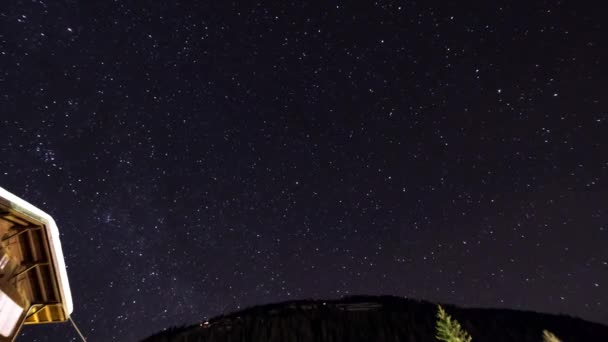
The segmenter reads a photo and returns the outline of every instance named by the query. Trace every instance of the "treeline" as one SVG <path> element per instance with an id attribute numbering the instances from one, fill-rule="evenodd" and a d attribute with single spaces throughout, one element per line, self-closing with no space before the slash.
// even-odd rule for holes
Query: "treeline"
<path id="1" fill-rule="evenodd" d="M 357 341 L 394 342 L 429 342 L 441 340 L 439 333 L 441 320 L 437 304 L 394 297 L 351 297 L 338 301 L 297 301 L 256 307 L 188 327 L 169 329 L 148 338 L 144 342 L 318 342 Z M 543 314 L 511 310 L 485 309 L 467 309 L 446 305 L 446 310 L 458 320 L 452 320 L 476 342 L 491 341 L 543 342 L 543 331 L 547 330 L 558 336 L 562 342 L 587 341 L 608 341 L 608 327 L 566 316 Z M 466 339 L 443 340 L 451 342 L 467 342 Z"/>

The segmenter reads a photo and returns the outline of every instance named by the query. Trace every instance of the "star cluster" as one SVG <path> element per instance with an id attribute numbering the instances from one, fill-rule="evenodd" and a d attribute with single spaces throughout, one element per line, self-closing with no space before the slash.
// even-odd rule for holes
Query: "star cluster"
<path id="1" fill-rule="evenodd" d="M 32 1 L 8 2 L 0 7 L 0 185 L 53 215 L 59 226 L 75 303 L 74 318 L 90 341 L 135 341 L 168 326 L 191 323 L 256 304 L 303 298 L 334 298 L 350 294 L 392 294 L 468 306 L 499 307 L 568 314 L 608 324 L 608 160 L 607 49 L 601 9 L 557 2 L 515 4 L 506 1 L 484 2 L 471 7 L 458 3 L 435 6 L 421 2 L 298 2 L 252 3 L 185 1 L 139 4 L 116 1 Z M 76 338 L 68 325 L 24 328 L 23 340 L 56 341 Z"/>

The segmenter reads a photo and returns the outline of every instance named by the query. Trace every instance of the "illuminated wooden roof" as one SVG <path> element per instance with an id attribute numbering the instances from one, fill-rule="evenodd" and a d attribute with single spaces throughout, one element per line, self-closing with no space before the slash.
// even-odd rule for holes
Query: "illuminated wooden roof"
<path id="1" fill-rule="evenodd" d="M 32 324 L 58 322 L 66 321 L 73 310 L 72 300 L 56 224 L 50 216 L 0 187 L 0 236 L 1 240 L 0 257 L 5 253 L 16 265 L 9 276 L 9 282 L 28 303 L 25 324 Z"/>

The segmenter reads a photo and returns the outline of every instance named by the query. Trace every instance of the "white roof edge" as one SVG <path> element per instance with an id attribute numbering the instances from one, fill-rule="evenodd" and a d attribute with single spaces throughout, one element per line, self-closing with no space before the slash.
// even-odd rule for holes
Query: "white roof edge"
<path id="1" fill-rule="evenodd" d="M 56 271 L 59 276 L 58 283 L 64 309 L 68 317 L 70 316 L 73 311 L 73 303 L 63 254 L 61 246 L 58 228 L 54 220 L 51 216 L 29 203 L 4 189 L 5 188 L 0 187 L 0 196 L 11 202 L 14 205 L 27 213 L 29 212 L 36 216 L 41 217 L 44 222 L 47 230 L 51 246 L 51 251 L 52 261 Z"/>

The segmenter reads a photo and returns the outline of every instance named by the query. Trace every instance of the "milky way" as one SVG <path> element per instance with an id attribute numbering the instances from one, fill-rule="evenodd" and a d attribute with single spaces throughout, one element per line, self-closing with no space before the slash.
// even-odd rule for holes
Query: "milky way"
<path id="1" fill-rule="evenodd" d="M 168 326 L 196 323 L 213 316 L 258 304 L 304 298 L 336 298 L 350 294 L 391 294 L 469 306 L 498 307 L 567 314 L 608 324 L 608 131 L 606 40 L 603 9 L 556 2 L 520 6 L 507 2 L 485 2 L 472 6 L 383 1 L 358 6 L 345 2 L 214 3 L 195 1 L 138 4 L 116 1 L 43 1 L 6 2 L 0 9 L 0 185 L 51 214 L 59 225 L 75 305 L 74 318 L 90 341 L 135 341 Z M 23 328 L 23 341 L 66 341 L 76 337 L 68 324 Z"/>

